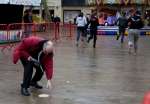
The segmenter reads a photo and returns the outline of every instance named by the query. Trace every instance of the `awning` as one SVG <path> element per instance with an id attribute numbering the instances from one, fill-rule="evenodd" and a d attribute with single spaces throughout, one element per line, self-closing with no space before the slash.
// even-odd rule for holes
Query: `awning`
<path id="1" fill-rule="evenodd" d="M 21 5 L 25 5 L 36 6 L 40 6 L 41 2 L 41 0 L 0 0 L 0 4 L 8 4 Z"/>

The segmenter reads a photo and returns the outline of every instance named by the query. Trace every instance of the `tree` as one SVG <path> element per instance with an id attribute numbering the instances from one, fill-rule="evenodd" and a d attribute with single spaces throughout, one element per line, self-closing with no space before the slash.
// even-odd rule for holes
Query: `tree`
<path id="1" fill-rule="evenodd" d="M 45 14 L 44 13 L 45 17 L 45 20 L 49 22 L 51 21 L 51 18 L 49 10 L 47 3 L 47 0 L 41 0 L 41 9 L 44 8 Z"/>

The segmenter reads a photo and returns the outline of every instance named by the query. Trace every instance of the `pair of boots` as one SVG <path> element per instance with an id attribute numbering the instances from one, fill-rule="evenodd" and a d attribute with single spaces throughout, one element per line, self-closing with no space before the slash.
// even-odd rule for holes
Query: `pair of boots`
<path id="1" fill-rule="evenodd" d="M 23 87 L 22 83 L 21 86 L 21 94 L 25 96 L 30 96 L 31 95 L 28 89 L 28 88 Z M 30 85 L 30 86 L 34 87 L 38 89 L 42 89 L 43 87 L 39 85 L 39 84 L 35 82 L 31 82 Z"/>

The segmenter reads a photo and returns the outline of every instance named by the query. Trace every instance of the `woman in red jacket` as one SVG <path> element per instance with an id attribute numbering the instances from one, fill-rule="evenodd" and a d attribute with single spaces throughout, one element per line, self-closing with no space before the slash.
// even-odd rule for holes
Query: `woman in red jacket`
<path id="1" fill-rule="evenodd" d="M 44 39 L 39 37 L 33 36 L 31 37 L 25 38 L 15 49 L 13 53 L 13 63 L 16 64 L 20 58 L 20 60 L 24 68 L 23 83 L 21 85 L 21 94 L 25 96 L 30 96 L 30 93 L 28 89 L 31 85 L 32 86 L 38 89 L 42 89 L 42 85 L 41 87 L 38 83 L 38 81 L 40 81 L 43 75 L 44 70 L 45 71 L 48 82 L 47 83 L 47 87 L 51 88 L 51 82 L 53 71 L 53 43 L 51 41 L 47 40 Z M 32 79 L 33 70 L 33 66 L 36 70 L 35 74 Z"/>

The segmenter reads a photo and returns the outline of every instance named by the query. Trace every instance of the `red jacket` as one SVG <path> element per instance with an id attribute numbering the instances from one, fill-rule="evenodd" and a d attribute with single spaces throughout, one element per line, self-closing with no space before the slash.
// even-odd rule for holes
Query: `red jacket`
<path id="1" fill-rule="evenodd" d="M 142 103 L 143 104 L 150 104 L 150 91 L 148 92 L 144 95 L 144 99 Z"/>
<path id="2" fill-rule="evenodd" d="M 13 54 L 13 63 L 16 64 L 20 58 L 27 60 L 29 56 L 33 56 L 31 55 L 37 52 L 36 51 L 39 46 L 38 46 L 41 41 L 45 39 L 39 37 L 33 36 L 32 37 L 26 38 L 14 49 Z M 49 55 L 43 55 L 41 59 L 41 63 L 45 72 L 46 72 L 46 75 L 47 79 L 51 79 L 53 74 L 53 56 Z"/>

